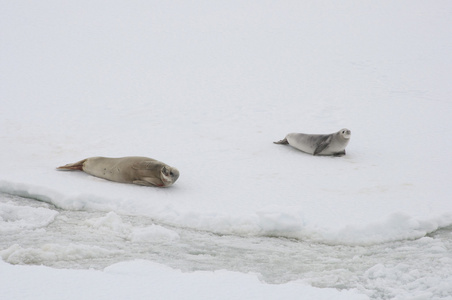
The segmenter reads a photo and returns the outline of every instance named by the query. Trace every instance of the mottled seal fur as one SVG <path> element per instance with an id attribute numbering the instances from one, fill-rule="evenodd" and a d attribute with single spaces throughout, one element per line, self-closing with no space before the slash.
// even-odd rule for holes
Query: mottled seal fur
<path id="1" fill-rule="evenodd" d="M 289 133 L 284 139 L 273 143 L 278 144 L 288 144 L 295 148 L 307 153 L 312 154 L 316 156 L 326 156 L 330 155 L 337 156 L 341 156 L 346 154 L 345 149 L 349 142 L 351 135 L 351 131 L 348 129 L 342 129 L 336 133 L 328 134 L 315 134 L 293 133 Z"/>
<path id="2" fill-rule="evenodd" d="M 121 183 L 131 183 L 139 185 L 150 186 L 167 187 L 173 184 L 179 178 L 179 172 L 176 168 L 172 167 L 154 159 L 145 157 L 126 157 L 118 158 L 96 157 L 90 157 L 74 163 L 58 167 L 57 170 L 80 170 L 94 176 Z"/>

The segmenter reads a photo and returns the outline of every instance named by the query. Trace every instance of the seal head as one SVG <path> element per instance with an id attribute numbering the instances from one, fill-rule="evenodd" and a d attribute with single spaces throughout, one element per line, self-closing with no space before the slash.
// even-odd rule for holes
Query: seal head
<path id="1" fill-rule="evenodd" d="M 341 136 L 342 136 L 343 139 L 349 140 L 351 137 L 351 131 L 349 129 L 343 128 L 345 129 L 342 129 L 339 131 Z"/>
<path id="2" fill-rule="evenodd" d="M 180 173 L 179 172 L 176 168 L 167 166 L 164 166 L 161 171 L 161 179 L 164 185 L 165 186 L 169 186 L 173 184 L 179 177 Z"/>

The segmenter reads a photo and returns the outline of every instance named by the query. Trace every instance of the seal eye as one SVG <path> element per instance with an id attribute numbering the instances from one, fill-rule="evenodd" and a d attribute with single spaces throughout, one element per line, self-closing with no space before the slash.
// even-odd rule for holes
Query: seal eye
<path id="1" fill-rule="evenodd" d="M 172 177 L 174 175 L 172 171 L 171 170 L 170 174 Z"/>

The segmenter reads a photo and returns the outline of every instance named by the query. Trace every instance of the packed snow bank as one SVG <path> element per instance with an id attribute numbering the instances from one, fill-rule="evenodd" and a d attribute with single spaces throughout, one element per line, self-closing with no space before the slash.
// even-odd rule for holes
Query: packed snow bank
<path id="1" fill-rule="evenodd" d="M 15 205 L 11 203 L 0 203 L 0 233 L 9 233 L 17 231 L 17 232 L 25 230 L 31 230 L 47 226 L 49 224 L 53 221 L 58 214 L 57 211 L 40 207 L 36 208 L 20 206 Z"/>
<path id="2" fill-rule="evenodd" d="M 302 298 L 317 299 L 369 299 L 364 295 L 360 295 L 352 291 L 338 291 L 334 289 L 322 289 L 314 288 L 298 282 L 277 285 L 273 285 L 261 283 L 255 274 L 245 274 L 221 270 L 213 272 L 203 272 L 183 273 L 165 266 L 147 261 L 136 261 L 120 263 L 110 266 L 103 271 L 53 269 L 41 266 L 14 266 L 0 261 L 0 278 L 2 282 L 0 286 L 0 293 L 4 299 L 36 299 L 36 294 L 42 299 L 130 299 L 213 299 L 276 299 L 298 299 Z"/>
<path id="3" fill-rule="evenodd" d="M 203 213 L 190 210 L 179 210 L 171 205 L 151 207 L 145 201 L 141 202 L 134 198 L 128 197 L 124 199 L 111 195 L 111 199 L 96 195 L 81 195 L 73 198 L 51 190 L 20 184 L 15 184 L 0 182 L 0 190 L 54 204 L 64 209 L 77 210 L 99 210 L 110 211 L 106 216 L 98 219 L 85 221 L 90 226 L 104 230 L 108 233 L 119 234 L 130 240 L 137 240 L 149 238 L 157 238 L 170 240 L 179 238 L 176 233 L 157 225 L 140 228 L 131 228 L 128 224 L 124 224 L 121 219 L 114 211 L 132 214 L 149 216 L 159 223 L 185 227 L 222 234 L 235 234 L 245 236 L 274 236 L 293 238 L 331 244 L 338 244 L 361 245 L 408 239 L 415 239 L 452 224 L 452 213 L 439 214 L 435 217 L 413 217 L 407 214 L 398 212 L 376 221 L 364 223 L 351 222 L 345 225 L 333 227 L 328 223 L 320 224 L 311 217 L 305 215 L 299 206 L 284 207 L 279 205 L 268 206 L 255 212 L 251 211 L 247 214 L 243 212 L 232 215 L 214 211 L 210 211 Z M 0 213 L 4 215 L 19 215 L 22 210 L 27 209 L 19 206 L 3 205 L 0 209 Z M 53 216 L 58 213 L 47 209 L 44 216 L 36 215 L 32 217 L 44 221 L 44 226 L 53 220 Z M 21 230 L 21 223 L 14 224 L 9 222 L 8 226 L 15 230 Z M 137 188 L 123 185 L 124 190 Z"/>
<path id="4" fill-rule="evenodd" d="M 13 264 L 26 264 L 35 265 L 48 264 L 49 262 L 62 261 L 75 261 L 83 259 L 106 258 L 118 253 L 120 251 L 114 251 L 103 249 L 102 247 L 94 246 L 71 244 L 63 246 L 58 244 L 46 244 L 41 247 L 36 247 L 24 248 L 16 244 L 4 250 L 0 251 L 0 257 L 6 262 Z"/>
<path id="5" fill-rule="evenodd" d="M 105 217 L 96 218 L 87 220 L 85 223 L 95 229 L 104 231 L 108 234 L 114 234 L 122 236 L 125 239 L 130 240 L 133 242 L 143 242 L 150 241 L 148 242 L 171 241 L 178 240 L 179 236 L 176 232 L 158 225 L 153 224 L 145 227 L 134 227 L 127 223 L 124 223 L 120 216 L 113 212 L 109 212 Z"/>

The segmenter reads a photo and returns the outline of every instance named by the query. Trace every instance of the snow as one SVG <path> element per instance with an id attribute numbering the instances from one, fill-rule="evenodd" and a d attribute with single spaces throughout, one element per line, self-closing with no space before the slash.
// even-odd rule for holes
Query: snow
<path id="1" fill-rule="evenodd" d="M 160 240 L 175 240 L 179 239 L 179 235 L 175 232 L 158 225 L 153 224 L 150 226 L 136 228 L 129 224 L 124 222 L 120 216 L 113 212 L 109 212 L 105 217 L 95 218 L 86 220 L 86 224 L 94 229 L 101 230 L 108 234 L 114 234 L 119 235 L 126 239 L 136 242 L 144 242 L 142 241 L 156 242 Z"/>
<path id="2" fill-rule="evenodd" d="M 25 230 L 30 230 L 39 228 L 44 227 L 53 222 L 58 212 L 44 208 L 40 207 L 39 208 L 23 207 L 18 206 L 8 203 L 0 203 L 0 233 L 5 232 L 19 232 Z"/>
<path id="3" fill-rule="evenodd" d="M 0 191 L 50 203 L 63 210 L 104 211 L 106 216 L 86 221 L 87 226 L 134 241 L 178 241 L 178 233 L 160 225 L 247 237 L 266 236 L 286 237 L 321 244 L 366 246 L 396 241 L 422 239 L 429 233 L 452 225 L 452 206 L 450 185 L 452 140 L 447 137 L 452 130 L 451 73 L 452 4 L 442 0 L 433 5 L 424 1 L 315 3 L 291 1 L 164 2 L 81 1 L 66 3 L 19 1 L 3 5 L 1 16 L 0 131 L 1 148 Z M 44 292 L 45 282 L 64 282 L 64 288 L 80 293 L 91 292 L 95 299 L 122 297 L 121 288 L 148 296 L 153 292 L 204 297 L 244 296 L 273 298 L 276 294 L 294 298 L 302 293 L 308 297 L 361 298 L 352 292 L 322 289 L 291 283 L 274 286 L 260 283 L 255 275 L 223 271 L 184 273 L 149 262 L 118 263 L 104 270 L 56 270 L 45 267 L 1 265 L 2 278 L 12 283 L 1 293 L 16 299 L 40 295 L 59 298 L 63 287 Z M 163 189 L 113 183 L 78 172 L 56 172 L 55 167 L 93 156 L 121 157 L 131 155 L 153 157 L 179 169 L 181 175 L 173 187 Z M 353 133 L 345 157 L 313 157 L 287 146 L 272 144 L 290 132 L 332 133 L 346 126 Z M 58 214 L 46 208 L 13 208 L 12 204 L 0 203 L 0 233 L 25 230 L 43 230 Z M 378 265 L 368 271 L 370 277 L 409 275 L 403 267 Z M 122 221 L 120 215 L 147 216 L 159 224 L 135 228 Z M 14 264 L 10 255 L 42 255 L 17 246 L 0 250 L 2 259 Z M 70 247 L 85 255 L 109 255 L 102 247 L 75 244 Z M 440 279 L 423 283 L 427 288 L 413 291 L 415 297 L 431 297 L 428 287 L 447 285 Z M 25 276 L 34 283 L 24 290 L 13 283 Z M 142 287 L 144 280 L 159 280 L 156 290 Z M 179 278 L 182 286 L 175 290 L 172 284 Z"/>
<path id="4" fill-rule="evenodd" d="M 91 270 L 76 270 L 69 272 L 65 270 L 51 269 L 47 267 L 37 266 L 26 267 L 22 266 L 15 266 L 0 262 L 0 278 L 8 277 L 8 285 L 2 284 L 0 288 L 2 295 L 13 295 L 19 299 L 36 299 L 37 294 L 42 299 L 74 299 L 78 297 L 85 299 L 125 299 L 131 297 L 135 299 L 213 299 L 244 299 L 273 299 L 281 297 L 285 299 L 299 299 L 300 295 L 317 299 L 367 299 L 362 295 L 357 295 L 347 291 L 339 292 L 333 289 L 316 289 L 300 283 L 290 283 L 279 285 L 269 285 L 261 283 L 253 274 L 244 274 L 225 271 L 184 273 L 164 266 L 147 261 L 135 261 L 126 263 L 119 263 L 106 268 L 103 272 Z"/>

